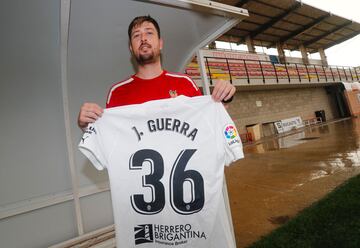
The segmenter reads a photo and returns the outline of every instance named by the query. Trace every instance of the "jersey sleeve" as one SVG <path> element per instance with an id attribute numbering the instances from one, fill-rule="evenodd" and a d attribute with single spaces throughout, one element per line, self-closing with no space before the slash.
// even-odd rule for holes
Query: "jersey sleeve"
<path id="1" fill-rule="evenodd" d="M 98 121 L 94 123 L 89 124 L 82 137 L 78 146 L 80 151 L 89 159 L 96 169 L 101 170 L 107 168 L 108 164 L 108 157 L 112 150 L 112 139 L 107 129 L 101 126 Z"/>
<path id="2" fill-rule="evenodd" d="M 221 131 L 221 136 L 220 140 L 222 141 L 221 148 L 225 153 L 225 165 L 229 165 L 233 162 L 244 157 L 242 143 L 240 138 L 240 134 L 239 134 L 233 121 L 222 104 L 218 103 L 217 105 L 218 109 L 218 129 L 220 133 Z"/>

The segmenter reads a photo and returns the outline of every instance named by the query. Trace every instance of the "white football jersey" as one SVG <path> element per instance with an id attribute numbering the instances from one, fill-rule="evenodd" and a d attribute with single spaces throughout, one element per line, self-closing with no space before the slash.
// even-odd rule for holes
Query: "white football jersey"
<path id="1" fill-rule="evenodd" d="M 148 102 L 141 104 L 105 109 L 102 117 L 93 124 L 89 125 L 80 142 L 79 147 L 99 171 L 105 168 L 108 170 L 115 222 L 117 248 L 142 247 L 162 248 L 160 247 L 203 248 L 215 247 L 227 248 L 230 232 L 222 197 L 224 166 L 243 157 L 241 140 L 233 122 L 221 103 L 214 102 L 210 96 L 191 97 L 180 96 L 173 98 Z"/>

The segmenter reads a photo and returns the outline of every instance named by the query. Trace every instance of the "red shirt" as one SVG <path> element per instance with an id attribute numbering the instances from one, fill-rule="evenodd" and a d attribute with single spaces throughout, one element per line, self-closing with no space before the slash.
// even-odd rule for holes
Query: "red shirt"
<path id="1" fill-rule="evenodd" d="M 169 98 L 173 96 L 182 95 L 188 96 L 190 97 L 203 95 L 195 83 L 189 76 L 182 74 L 168 72 L 164 70 L 161 75 L 155 78 L 146 80 L 147 79 L 142 79 L 134 75 L 128 79 L 120 82 L 112 86 L 108 94 L 106 108 L 108 108 L 126 105 L 143 103 L 148 101 Z"/>

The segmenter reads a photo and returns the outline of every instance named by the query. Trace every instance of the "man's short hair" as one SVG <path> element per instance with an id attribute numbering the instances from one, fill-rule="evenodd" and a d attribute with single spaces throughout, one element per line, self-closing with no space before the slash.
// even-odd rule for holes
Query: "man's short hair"
<path id="1" fill-rule="evenodd" d="M 157 31 L 159 39 L 160 37 L 160 28 L 156 20 L 149 15 L 145 16 L 138 16 L 133 19 L 128 28 L 128 32 L 129 40 L 131 40 L 131 34 L 133 29 L 138 26 L 145 22 L 149 22 L 153 24 Z"/>

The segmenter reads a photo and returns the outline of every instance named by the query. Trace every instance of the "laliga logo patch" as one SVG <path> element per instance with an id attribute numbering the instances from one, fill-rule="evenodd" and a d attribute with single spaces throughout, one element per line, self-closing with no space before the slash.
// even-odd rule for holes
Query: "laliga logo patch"
<path id="1" fill-rule="evenodd" d="M 233 139 L 237 136 L 237 132 L 236 128 L 232 125 L 227 125 L 225 128 L 224 133 L 226 138 L 229 139 Z"/>
<path id="2" fill-rule="evenodd" d="M 225 126 L 224 131 L 225 138 L 227 139 L 228 143 L 229 146 L 235 144 L 240 143 L 240 139 L 238 135 L 238 133 L 235 126 L 231 124 L 229 124 Z"/>

